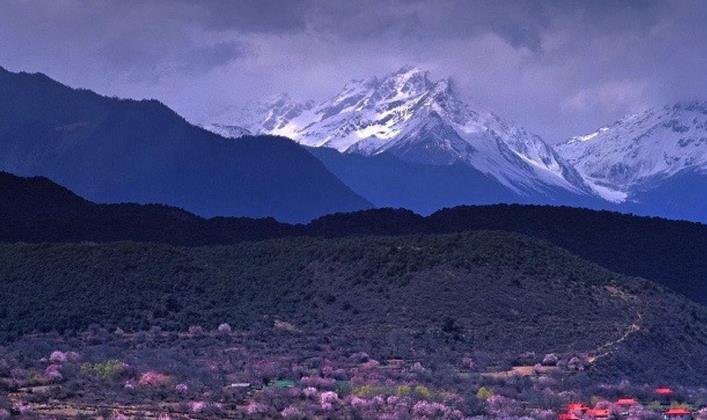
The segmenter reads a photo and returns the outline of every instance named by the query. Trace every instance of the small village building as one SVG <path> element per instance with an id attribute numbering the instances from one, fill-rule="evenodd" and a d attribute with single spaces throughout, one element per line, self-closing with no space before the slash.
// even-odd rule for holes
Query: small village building
<path id="1" fill-rule="evenodd" d="M 567 407 L 567 411 L 570 412 L 579 412 L 584 413 L 589 410 L 589 407 L 584 404 L 580 403 L 569 403 Z"/>
<path id="2" fill-rule="evenodd" d="M 658 400 L 664 405 L 669 405 L 671 398 L 673 394 L 673 390 L 671 388 L 665 387 L 660 387 L 655 390 L 656 395 L 658 396 Z"/>
<path id="3" fill-rule="evenodd" d="M 665 411 L 664 415 L 665 419 L 676 420 L 688 420 L 692 418 L 691 413 L 688 409 L 682 408 L 672 408 Z"/>
<path id="4" fill-rule="evenodd" d="M 638 404 L 636 400 L 632 398 L 622 398 L 617 400 L 616 404 L 621 407 L 624 408 L 630 407 Z"/>
<path id="5" fill-rule="evenodd" d="M 605 419 L 609 418 L 610 412 L 608 409 L 590 409 L 592 410 L 588 410 L 586 414 L 591 418 L 600 419 Z"/>

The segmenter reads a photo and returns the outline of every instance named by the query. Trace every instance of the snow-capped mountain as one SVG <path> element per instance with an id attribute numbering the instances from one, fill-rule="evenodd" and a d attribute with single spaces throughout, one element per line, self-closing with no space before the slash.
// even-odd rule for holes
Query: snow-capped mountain
<path id="1" fill-rule="evenodd" d="M 683 177 L 687 174 L 707 174 L 707 102 L 692 101 L 648 110 L 628 116 L 612 124 L 587 135 L 573 137 L 563 144 L 556 146 L 556 150 L 581 173 L 597 192 L 605 198 L 615 201 L 633 200 L 637 194 L 656 188 L 675 176 Z"/>
<path id="2" fill-rule="evenodd" d="M 591 191 L 578 172 L 539 137 L 507 122 L 490 112 L 461 99 L 449 79 L 431 80 L 427 72 L 415 67 L 405 67 L 382 78 L 349 81 L 339 94 L 320 103 L 295 101 L 284 94 L 265 102 L 239 110 L 222 118 L 225 125 L 236 126 L 255 134 L 269 134 L 285 136 L 307 146 L 333 148 L 341 152 L 374 155 L 387 152 L 407 161 L 439 165 L 462 162 L 495 179 L 520 195 L 557 190 L 585 194 Z M 205 127 L 220 134 L 238 138 L 238 130 L 231 135 L 215 125 Z"/>

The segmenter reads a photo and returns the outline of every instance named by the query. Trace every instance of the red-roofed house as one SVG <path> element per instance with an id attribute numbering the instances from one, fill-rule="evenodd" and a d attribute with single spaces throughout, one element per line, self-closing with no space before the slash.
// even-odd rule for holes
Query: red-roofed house
<path id="1" fill-rule="evenodd" d="M 659 387 L 661 388 L 657 388 L 655 391 L 657 395 L 666 396 L 672 395 L 673 392 L 671 388 L 665 387 Z"/>
<path id="2" fill-rule="evenodd" d="M 559 414 L 559 420 L 581 420 L 578 416 L 572 413 L 563 413 Z"/>
<path id="3" fill-rule="evenodd" d="M 567 411 L 569 412 L 580 411 L 583 413 L 590 409 L 589 408 L 589 407 L 584 404 L 580 403 L 569 403 L 567 407 Z"/>
<path id="4" fill-rule="evenodd" d="M 622 407 L 630 407 L 632 406 L 637 405 L 637 401 L 635 399 L 631 398 L 622 398 L 617 400 L 616 404 Z"/>
<path id="5" fill-rule="evenodd" d="M 586 414 L 590 417 L 592 418 L 596 418 L 601 419 L 608 418 L 611 412 L 607 409 L 590 409 L 592 410 L 588 410 Z"/>
<path id="6" fill-rule="evenodd" d="M 691 413 L 688 409 L 682 408 L 672 408 L 667 410 L 664 414 L 666 419 L 677 420 L 687 420 L 691 419 Z"/>

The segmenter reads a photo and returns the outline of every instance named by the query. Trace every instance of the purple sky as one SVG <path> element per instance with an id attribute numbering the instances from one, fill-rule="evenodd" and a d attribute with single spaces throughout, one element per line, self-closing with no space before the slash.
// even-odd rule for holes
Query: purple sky
<path id="1" fill-rule="evenodd" d="M 72 86 L 89 88 L 104 94 L 138 98 L 157 97 L 193 122 L 206 122 L 229 106 L 287 91 L 294 97 L 320 99 L 337 92 L 347 80 L 385 74 L 407 63 L 429 69 L 434 78 L 452 77 L 463 94 L 554 142 L 571 135 L 586 133 L 631 111 L 684 99 L 707 99 L 707 1 L 696 0 L 478 1 L 465 0 L 335 1 L 264 0 L 250 1 L 125 0 L 88 2 L 75 0 L 20 1 L 4 0 L 0 12 L 0 65 L 14 71 L 40 71 Z"/>

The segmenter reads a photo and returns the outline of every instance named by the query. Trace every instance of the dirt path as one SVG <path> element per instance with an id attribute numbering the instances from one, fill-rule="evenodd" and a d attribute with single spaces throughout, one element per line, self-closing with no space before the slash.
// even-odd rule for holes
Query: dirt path
<path id="1" fill-rule="evenodd" d="M 635 313 L 636 316 L 634 320 L 627 328 L 620 338 L 603 344 L 592 351 L 587 361 L 591 364 L 604 357 L 611 354 L 611 348 L 626 340 L 627 338 L 641 329 L 642 318 L 642 314 L 636 310 Z M 638 299 L 636 296 L 625 293 L 624 291 L 614 286 L 607 286 L 606 288 L 610 294 L 619 298 L 629 305 L 635 303 Z"/>

